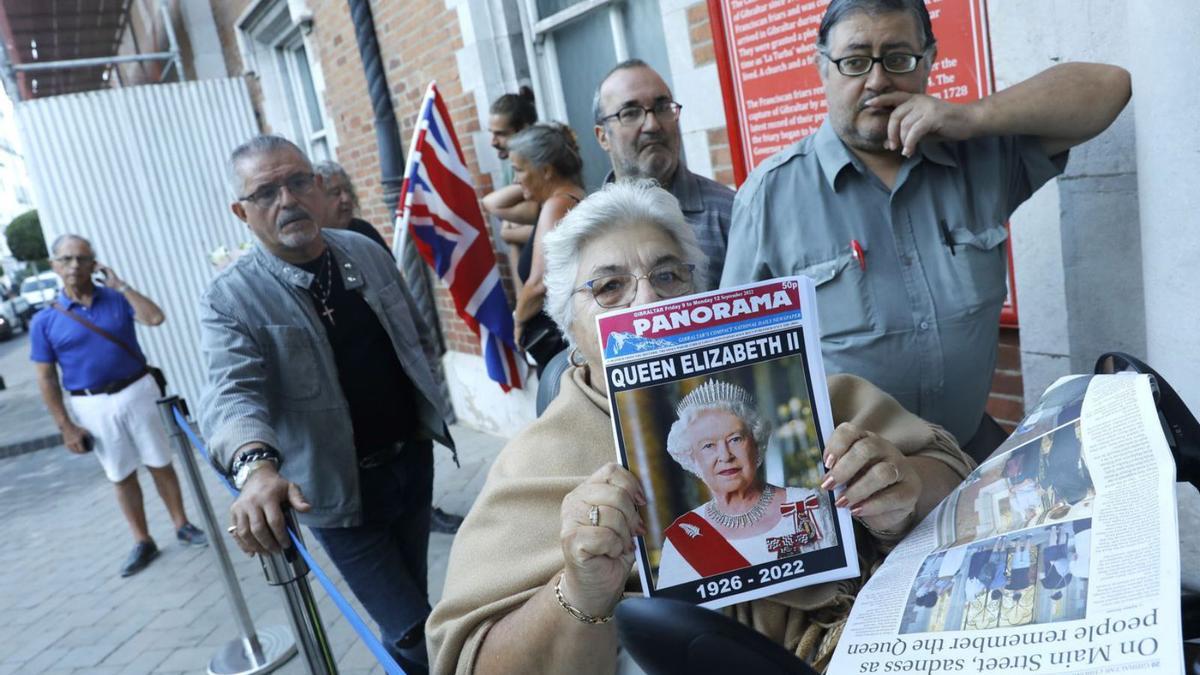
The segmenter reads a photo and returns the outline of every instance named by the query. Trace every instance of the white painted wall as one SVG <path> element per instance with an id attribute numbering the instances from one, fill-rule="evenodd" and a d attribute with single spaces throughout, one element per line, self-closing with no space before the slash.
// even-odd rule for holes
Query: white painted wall
<path id="1" fill-rule="evenodd" d="M 1162 63 L 1195 63 L 1194 52 L 1200 30 L 1200 4 L 1194 0 L 1173 0 L 1150 3 L 1139 0 L 1128 2 L 1129 52 L 1134 84 L 1134 101 L 1139 113 L 1135 124 L 1138 172 L 1137 186 L 1140 215 L 1148 362 L 1168 380 L 1194 412 L 1200 412 L 1200 331 L 1196 331 L 1200 306 L 1200 276 L 1195 269 L 1200 257 L 1200 193 L 1196 189 L 1193 169 L 1200 160 L 1200 132 L 1194 112 L 1200 105 L 1200 88 L 1180 83 L 1171 68 L 1163 68 Z"/>
<path id="2" fill-rule="evenodd" d="M 203 2 L 183 2 L 177 3 L 183 30 L 190 43 L 192 54 L 192 69 L 195 79 L 204 79 L 223 78 L 227 76 L 227 68 L 211 5 Z"/>
<path id="3" fill-rule="evenodd" d="M 455 53 L 456 61 L 463 89 L 474 94 L 480 130 L 471 134 L 481 172 L 491 174 L 495 185 L 499 185 L 502 171 L 501 162 L 490 146 L 491 137 L 488 128 L 490 104 L 505 93 L 517 93 L 522 85 L 531 85 L 516 0 L 446 0 L 446 7 L 456 10 L 464 45 Z"/>
<path id="4" fill-rule="evenodd" d="M 670 68 L 673 96 L 683 106 L 680 119 L 684 153 L 689 170 L 705 177 L 713 178 L 713 170 L 707 134 L 708 129 L 725 127 L 724 107 L 721 100 L 719 79 L 715 63 L 694 67 L 686 8 L 697 0 L 659 0 Z"/>
<path id="5" fill-rule="evenodd" d="M 1145 323 L 1142 282 L 1133 104 L 1104 133 L 1072 151 L 1066 174 L 1044 187 L 1012 216 L 1012 244 L 1021 327 L 1022 361 L 1026 401 L 1032 404 L 1053 379 L 1070 372 L 1089 372 L 1098 353 L 1112 348 L 1145 354 Z M 1057 63 L 1072 61 L 1099 61 L 1128 67 L 1131 51 L 1126 22 L 1126 0 L 1007 0 L 988 4 L 991 41 L 997 90 L 1009 87 Z"/>
<path id="6" fill-rule="evenodd" d="M 530 381 L 525 388 L 504 393 L 497 383 L 488 378 L 485 364 L 482 357 L 448 350 L 442 360 L 453 407 L 459 421 L 473 428 L 509 438 L 535 419 L 537 379 L 531 366 L 530 370 Z"/>
<path id="7" fill-rule="evenodd" d="M 725 126 L 724 108 L 720 98 L 719 79 L 715 63 L 694 67 L 686 8 L 697 0 L 659 0 L 671 74 L 674 98 L 683 106 L 680 120 L 684 151 L 689 171 L 711 178 L 713 171 L 707 133 L 709 129 Z"/>

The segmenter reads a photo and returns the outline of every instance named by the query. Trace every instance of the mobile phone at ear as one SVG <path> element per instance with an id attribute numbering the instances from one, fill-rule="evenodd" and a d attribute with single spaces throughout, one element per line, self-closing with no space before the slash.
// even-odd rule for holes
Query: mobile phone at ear
<path id="1" fill-rule="evenodd" d="M 106 270 L 97 269 L 92 275 L 93 282 L 102 285 L 107 285 L 108 278 L 108 274 Z"/>
<path id="2" fill-rule="evenodd" d="M 95 442 L 93 436 L 90 434 L 85 434 L 82 441 L 85 452 L 93 452 Z"/>

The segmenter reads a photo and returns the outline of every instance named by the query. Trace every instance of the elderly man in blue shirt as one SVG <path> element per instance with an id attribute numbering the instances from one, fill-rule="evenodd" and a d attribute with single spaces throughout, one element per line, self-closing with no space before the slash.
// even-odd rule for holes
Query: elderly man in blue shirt
<path id="1" fill-rule="evenodd" d="M 158 547 L 149 533 L 137 468 L 146 465 L 174 524 L 178 541 L 192 545 L 206 545 L 205 535 L 187 520 L 177 476 L 172 467 L 168 439 L 157 412 L 158 387 L 137 341 L 134 322 L 155 327 L 164 321 L 162 309 L 96 260 L 90 241 L 71 233 L 58 238 L 51 247 L 53 269 L 63 281 L 64 288 L 51 306 L 36 314 L 30 327 L 31 358 L 35 363 L 42 397 L 69 450 L 80 455 L 93 450 L 107 477 L 115 486 L 118 502 L 137 543 L 119 571 L 124 578 L 144 569 L 158 554 Z M 70 413 L 64 401 L 63 388 L 70 395 Z M 94 273 L 104 279 L 106 286 L 93 283 Z"/>
<path id="2" fill-rule="evenodd" d="M 830 372 L 849 372 L 871 380 L 915 413 L 950 430 L 976 460 L 984 458 L 1004 437 L 984 411 L 997 355 L 999 315 L 1006 293 L 1005 220 L 1039 187 L 1065 169 L 1068 149 L 1093 137 L 1111 124 L 1131 96 L 1129 73 L 1115 66 L 1083 63 L 1060 64 L 1009 88 L 970 104 L 949 103 L 925 94 L 938 47 L 923 0 L 832 0 L 819 27 L 816 48 L 829 114 L 819 131 L 765 160 L 750 174 L 735 200 L 722 286 L 791 274 L 806 274 L 817 282 L 824 358 Z"/>

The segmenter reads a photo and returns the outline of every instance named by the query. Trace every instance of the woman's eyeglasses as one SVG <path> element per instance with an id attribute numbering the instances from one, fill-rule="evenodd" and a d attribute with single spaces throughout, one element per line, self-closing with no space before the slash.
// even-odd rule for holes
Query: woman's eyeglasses
<path id="1" fill-rule="evenodd" d="M 597 304 L 605 308 L 616 308 L 630 305 L 636 297 L 639 280 L 646 279 L 659 298 L 666 299 L 680 296 L 693 291 L 693 276 L 695 264 L 673 263 L 660 266 L 643 275 L 637 275 L 630 273 L 618 273 L 601 276 L 587 281 L 573 292 L 590 291 Z"/>

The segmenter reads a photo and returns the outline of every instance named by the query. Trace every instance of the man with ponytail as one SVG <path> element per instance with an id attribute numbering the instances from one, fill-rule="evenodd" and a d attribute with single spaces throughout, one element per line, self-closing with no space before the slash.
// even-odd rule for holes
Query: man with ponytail
<path id="1" fill-rule="evenodd" d="M 516 270 L 524 249 L 532 237 L 534 228 L 538 218 L 539 204 L 525 198 L 519 185 L 514 184 L 512 164 L 509 160 L 509 139 L 538 121 L 533 92 L 528 86 L 522 86 L 517 94 L 508 93 L 501 96 L 492 103 L 489 113 L 489 130 L 492 145 L 502 163 L 502 180 L 499 188 L 486 196 L 483 201 L 484 210 L 500 219 L 499 237 L 507 244 L 510 268 Z M 517 288 L 521 286 L 521 279 L 513 278 Z"/>

